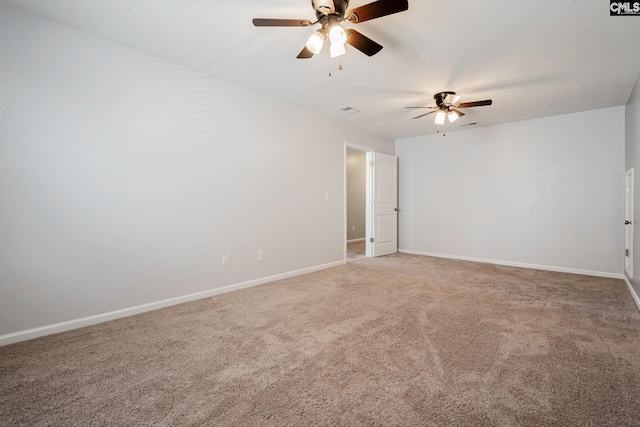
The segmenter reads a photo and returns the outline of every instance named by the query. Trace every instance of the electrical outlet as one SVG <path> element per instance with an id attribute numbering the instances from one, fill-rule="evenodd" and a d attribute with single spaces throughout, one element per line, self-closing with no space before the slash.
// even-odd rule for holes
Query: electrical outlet
<path id="1" fill-rule="evenodd" d="M 352 232 L 355 232 L 356 231 L 356 227 L 354 226 L 352 226 Z"/>
<path id="2" fill-rule="evenodd" d="M 228 268 L 229 266 L 229 260 L 228 256 L 222 256 L 221 265 L 222 268 Z"/>
<path id="3" fill-rule="evenodd" d="M 258 261 L 260 262 L 264 260 L 264 254 L 262 250 L 260 251 L 258 251 Z"/>
<path id="4" fill-rule="evenodd" d="M 476 246 L 481 246 L 482 244 L 482 240 L 480 239 L 476 239 Z"/>

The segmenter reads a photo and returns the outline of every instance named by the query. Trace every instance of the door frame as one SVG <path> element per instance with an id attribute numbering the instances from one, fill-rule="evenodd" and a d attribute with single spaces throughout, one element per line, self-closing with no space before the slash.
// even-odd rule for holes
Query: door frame
<path id="1" fill-rule="evenodd" d="M 625 246 L 624 269 L 629 278 L 633 279 L 634 249 L 633 241 L 634 239 L 634 168 L 630 168 L 625 174 Z M 626 224 L 627 220 L 631 224 Z"/>
<path id="2" fill-rule="evenodd" d="M 347 207 L 348 202 L 347 195 L 347 150 L 350 149 L 362 152 L 366 154 L 376 151 L 372 148 L 350 143 L 344 141 L 344 166 L 343 189 L 344 193 L 343 202 L 343 240 L 344 244 L 343 255 L 343 259 L 344 263 L 347 263 L 347 244 L 348 228 Z M 366 256 L 371 258 L 370 240 L 370 230 L 372 222 L 372 218 L 370 218 L 370 207 L 367 201 L 366 218 L 365 229 L 366 229 L 365 240 Z M 371 198 L 369 194 L 369 169 L 367 166 L 367 195 L 366 200 L 370 200 Z"/>

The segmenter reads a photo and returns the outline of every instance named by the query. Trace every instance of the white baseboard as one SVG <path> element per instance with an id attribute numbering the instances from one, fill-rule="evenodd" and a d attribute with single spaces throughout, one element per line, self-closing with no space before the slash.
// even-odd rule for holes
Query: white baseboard
<path id="1" fill-rule="evenodd" d="M 205 291 L 137 306 L 101 314 L 68 321 L 13 333 L 0 336 L 0 346 L 7 345 L 40 337 L 67 331 L 101 323 L 138 314 L 171 306 L 214 296 L 271 282 L 343 265 L 345 261 L 341 261 L 325 264 L 289 272 Z"/>
<path id="2" fill-rule="evenodd" d="M 623 278 L 634 301 L 635 302 L 638 309 L 640 312 L 640 298 L 636 292 L 628 278 L 625 273 Z"/>
<path id="3" fill-rule="evenodd" d="M 365 238 L 359 238 L 357 239 L 347 240 L 347 243 L 354 243 L 364 241 L 367 239 Z"/>
<path id="4" fill-rule="evenodd" d="M 605 272 L 578 269 L 532 264 L 506 261 L 494 260 L 470 257 L 442 254 L 423 252 L 404 249 L 400 249 L 399 252 L 409 254 L 451 259 L 499 265 L 532 269 L 568 273 L 607 278 L 623 279 L 624 274 L 620 274 Z"/>

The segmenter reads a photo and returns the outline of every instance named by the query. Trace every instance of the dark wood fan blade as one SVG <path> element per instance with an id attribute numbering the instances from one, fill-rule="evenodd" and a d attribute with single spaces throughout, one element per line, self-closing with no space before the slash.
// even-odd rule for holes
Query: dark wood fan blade
<path id="1" fill-rule="evenodd" d="M 352 29 L 348 29 L 345 31 L 347 35 L 346 43 L 354 47 L 369 56 L 372 56 L 378 53 L 383 47 L 374 41 L 363 35 L 357 31 Z"/>
<path id="2" fill-rule="evenodd" d="M 458 114 L 459 117 L 461 117 L 465 115 L 466 114 L 456 109 L 450 109 L 450 111 L 452 111 Z"/>
<path id="3" fill-rule="evenodd" d="M 299 59 L 308 59 L 313 57 L 314 55 L 314 53 L 305 46 L 302 50 L 297 57 Z"/>
<path id="4" fill-rule="evenodd" d="M 403 108 L 410 109 L 422 109 L 427 108 L 435 109 L 439 108 L 434 106 L 428 107 L 416 106 L 412 106 L 410 107 L 405 107 Z"/>
<path id="5" fill-rule="evenodd" d="M 413 119 L 417 119 L 425 116 L 436 112 L 438 110 L 435 110 L 428 112 L 424 114 L 414 117 L 413 118 Z"/>
<path id="6" fill-rule="evenodd" d="M 255 18 L 253 21 L 253 25 L 257 27 L 305 27 L 313 24 L 311 21 L 303 19 L 276 19 Z"/>
<path id="7" fill-rule="evenodd" d="M 479 101 L 462 103 L 456 106 L 456 108 L 466 108 L 484 106 L 492 105 L 492 100 L 485 100 L 483 101 Z"/>
<path id="8" fill-rule="evenodd" d="M 408 0 L 379 0 L 356 8 L 346 13 L 345 15 L 352 23 L 358 23 L 408 10 Z M 351 18 L 351 14 L 355 16 L 355 18 Z"/>

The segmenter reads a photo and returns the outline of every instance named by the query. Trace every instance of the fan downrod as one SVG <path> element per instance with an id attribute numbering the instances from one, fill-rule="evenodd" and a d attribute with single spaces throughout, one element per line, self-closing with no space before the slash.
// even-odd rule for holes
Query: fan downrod
<path id="1" fill-rule="evenodd" d="M 336 14 L 344 18 L 347 9 L 349 4 L 349 0 L 312 0 L 312 5 L 315 11 L 317 19 L 320 20 L 324 16 Z"/>

